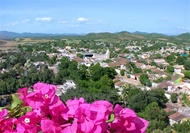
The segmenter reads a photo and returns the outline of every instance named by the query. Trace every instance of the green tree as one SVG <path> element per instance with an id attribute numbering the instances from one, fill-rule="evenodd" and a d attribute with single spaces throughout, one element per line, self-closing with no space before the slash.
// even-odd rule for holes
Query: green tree
<path id="1" fill-rule="evenodd" d="M 180 133 L 188 133 L 190 130 L 190 121 L 189 120 L 187 121 L 182 122 L 184 123 L 179 124 L 175 124 L 173 125 L 173 129 Z"/>
<path id="2" fill-rule="evenodd" d="M 176 63 L 180 65 L 184 65 L 187 60 L 187 57 L 182 56 L 178 56 L 177 60 L 176 58 Z"/>
<path id="3" fill-rule="evenodd" d="M 151 66 L 156 66 L 157 67 L 159 66 L 155 63 L 157 62 L 152 61 L 154 62 L 151 62 Z"/>
<path id="4" fill-rule="evenodd" d="M 128 102 L 132 99 L 131 98 L 140 93 L 142 93 L 142 90 L 133 86 L 132 86 L 128 84 L 124 86 L 122 91 L 122 95 L 121 96 L 123 100 L 123 101 L 127 102 L 124 104 L 130 103 Z"/>
<path id="5" fill-rule="evenodd" d="M 174 67 L 170 65 L 168 67 L 167 65 L 167 70 L 170 72 L 174 72 Z"/>
<path id="6" fill-rule="evenodd" d="M 172 103 L 176 103 L 177 101 L 177 94 L 173 93 L 171 95 L 171 99 Z"/>
<path id="7" fill-rule="evenodd" d="M 126 65 L 126 67 L 129 73 L 132 73 L 134 68 L 136 68 L 136 65 L 132 62 L 128 62 Z"/>
<path id="8" fill-rule="evenodd" d="M 119 94 L 118 96 L 117 91 L 116 89 L 112 89 L 108 91 L 101 92 L 97 92 L 95 93 L 91 91 L 85 91 L 87 90 L 80 87 L 75 88 L 77 89 L 71 89 L 67 90 L 67 92 L 66 93 L 61 95 L 61 99 L 64 101 L 66 101 L 70 99 L 74 99 L 75 97 L 78 98 L 82 97 L 84 98 L 86 102 L 91 103 L 97 100 L 107 100 L 113 104 L 115 105 L 115 104 L 119 103 Z"/>
<path id="9" fill-rule="evenodd" d="M 190 61 L 188 60 L 187 60 L 184 65 L 184 66 L 186 70 L 190 70 Z"/>
<path id="10" fill-rule="evenodd" d="M 165 109 L 163 109 L 160 107 L 159 107 L 157 102 L 153 102 L 151 103 L 147 106 L 143 112 L 139 113 L 140 116 L 150 121 L 150 120 L 165 121 L 167 125 L 168 120 L 168 117 L 164 110 Z"/>
<path id="11" fill-rule="evenodd" d="M 91 79 L 95 81 L 97 81 L 104 75 L 108 75 L 109 78 L 113 79 L 117 73 L 116 72 L 114 68 L 105 67 L 107 68 L 105 68 L 101 67 L 99 63 L 95 64 L 97 65 L 93 65 L 89 68 L 90 70 Z"/>
<path id="12" fill-rule="evenodd" d="M 174 53 L 172 53 L 166 57 L 165 60 L 170 64 L 174 62 L 175 62 L 176 58 Z"/>
<path id="13" fill-rule="evenodd" d="M 161 54 L 158 53 L 154 55 L 154 58 L 159 59 L 163 57 Z"/>
<path id="14" fill-rule="evenodd" d="M 159 89 L 154 89 L 150 91 L 147 91 L 147 95 L 148 103 L 157 102 L 160 107 L 164 107 L 165 103 L 169 101 L 168 100 L 166 96 L 165 97 L 165 93 L 163 89 L 161 89 L 157 88 Z"/>
<path id="15" fill-rule="evenodd" d="M 101 91 L 108 91 L 114 88 L 114 84 L 112 79 L 111 79 L 106 75 L 105 75 L 101 77 L 99 81 L 99 82 L 101 85 L 102 86 L 98 89 L 101 89 Z"/>
<path id="16" fill-rule="evenodd" d="M 142 69 L 140 68 L 134 68 L 133 71 L 134 74 L 141 73 L 142 73 Z"/>
<path id="17" fill-rule="evenodd" d="M 120 72 L 121 76 L 124 76 L 125 72 L 125 70 L 123 68 Z"/>
<path id="18" fill-rule="evenodd" d="M 163 121 L 151 120 L 150 122 L 149 120 L 149 124 L 148 127 L 146 131 L 148 133 L 163 133 L 162 129 L 163 131 L 166 126 L 166 123 Z M 159 130 L 162 132 L 155 132 L 155 130 Z M 166 132 L 169 133 L 171 132 Z"/>
<path id="19" fill-rule="evenodd" d="M 77 57 L 82 58 L 83 58 L 83 55 L 79 53 L 78 52 Z"/>
<path id="20" fill-rule="evenodd" d="M 104 74 L 103 68 L 101 67 L 99 63 L 95 64 L 97 65 L 91 66 L 90 70 L 91 68 L 90 72 L 91 74 L 91 78 L 95 81 L 98 81 Z"/>
<path id="21" fill-rule="evenodd" d="M 183 74 L 186 76 L 184 77 L 190 79 L 190 71 L 183 71 Z"/>
<path id="22" fill-rule="evenodd" d="M 151 84 L 151 80 L 150 82 L 148 75 L 143 73 L 144 74 L 141 74 L 139 78 L 141 83 L 146 86 L 149 86 L 150 88 Z"/>
<path id="23" fill-rule="evenodd" d="M 159 105 L 158 106 L 162 108 L 168 100 L 165 95 L 163 90 L 159 89 L 152 89 L 154 90 L 146 91 L 141 92 L 143 93 L 138 93 L 138 94 L 132 97 L 128 103 L 129 103 L 129 107 L 137 112 L 141 112 L 144 111 L 144 110 L 150 103 L 155 102 Z"/>
<path id="24" fill-rule="evenodd" d="M 160 107 L 159 107 L 157 102 L 153 102 L 149 104 L 148 105 L 143 112 L 142 112 L 138 114 L 139 116 L 144 118 L 148 120 L 149 121 L 149 125 L 147 131 L 147 132 L 151 132 L 156 129 L 159 129 L 163 130 L 167 125 L 167 124 L 169 121 L 167 114 L 166 115 L 165 110 Z"/>
<path id="25" fill-rule="evenodd" d="M 146 96 L 147 98 L 147 93 L 143 91 L 143 92 L 136 95 L 132 97 L 128 103 L 128 106 L 136 112 L 142 112 L 148 104 L 147 101 L 148 103 Z"/>

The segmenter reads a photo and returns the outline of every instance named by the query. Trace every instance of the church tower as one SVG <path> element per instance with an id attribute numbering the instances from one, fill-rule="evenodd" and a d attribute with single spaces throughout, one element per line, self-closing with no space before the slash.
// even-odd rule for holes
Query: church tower
<path id="1" fill-rule="evenodd" d="M 109 49 L 107 49 L 106 54 L 106 59 L 109 59 L 110 57 L 110 53 Z"/>

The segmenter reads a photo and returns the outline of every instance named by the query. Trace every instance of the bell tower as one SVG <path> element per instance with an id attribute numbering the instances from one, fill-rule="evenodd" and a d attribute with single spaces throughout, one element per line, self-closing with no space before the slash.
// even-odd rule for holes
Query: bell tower
<path id="1" fill-rule="evenodd" d="M 109 59 L 110 57 L 110 53 L 109 49 L 107 49 L 106 54 L 106 58 Z"/>

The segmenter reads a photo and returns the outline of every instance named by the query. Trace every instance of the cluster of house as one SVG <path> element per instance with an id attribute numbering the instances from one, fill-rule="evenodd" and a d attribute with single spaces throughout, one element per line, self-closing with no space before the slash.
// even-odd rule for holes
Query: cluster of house
<path id="1" fill-rule="evenodd" d="M 145 64 L 139 61 L 135 60 L 134 55 L 134 54 L 119 55 L 117 58 L 111 59 L 113 61 L 109 63 L 104 62 L 104 60 L 110 59 L 110 52 L 108 49 L 105 54 L 98 54 L 93 52 L 93 50 L 88 50 L 87 52 L 81 53 L 79 53 L 83 55 L 83 58 L 81 58 L 77 57 L 77 51 L 71 52 L 72 50 L 70 46 L 68 46 L 63 49 L 59 48 L 56 49 L 61 53 L 54 53 L 46 54 L 51 58 L 56 56 L 57 59 L 61 59 L 63 57 L 67 57 L 71 60 L 74 60 L 80 64 L 84 65 L 89 66 L 93 63 L 99 63 L 103 67 L 114 67 L 117 73 L 118 73 L 114 80 L 115 88 L 118 88 L 121 92 L 125 84 L 130 84 L 140 88 L 140 89 L 145 90 L 150 90 L 154 88 L 160 88 L 165 89 L 166 93 L 175 93 L 179 94 L 182 92 L 187 94 L 190 95 L 190 81 L 183 81 L 182 78 L 184 75 L 181 73 L 184 68 L 183 65 L 174 65 L 174 72 L 169 81 L 164 81 L 159 83 L 155 82 L 154 81 L 160 78 L 165 78 L 169 75 L 164 70 L 169 64 L 163 59 L 154 59 L 154 62 L 159 66 L 163 66 L 163 68 L 158 68 L 154 66 L 151 66 L 150 60 L 148 60 L 152 53 L 150 52 L 143 53 L 137 56 L 141 59 L 146 59 L 148 62 L 148 64 Z M 140 74 L 125 74 L 125 77 L 120 74 L 121 70 L 123 70 L 128 71 L 126 67 L 126 64 L 130 62 L 133 62 L 137 67 L 142 69 L 143 70 L 150 70 L 151 72 L 147 71 L 147 73 L 152 84 L 152 87 L 144 86 L 141 83 L 139 79 Z M 174 115 L 169 116 L 171 125 L 176 122 L 178 122 L 184 120 L 184 118 L 190 118 L 189 114 L 187 113 L 183 113 L 190 111 L 189 107 L 184 109 L 183 107 L 178 108 L 178 106 L 172 107 L 168 105 L 169 110 L 173 110 L 177 111 L 177 114 L 172 114 Z M 66 92 L 67 90 L 72 88 L 76 88 L 76 87 L 75 83 L 71 80 L 67 80 L 63 85 L 57 85 L 58 89 L 56 93 L 57 95 L 61 95 L 61 94 Z M 172 47 L 166 48 L 162 48 L 156 53 L 167 53 L 167 51 L 174 52 L 184 53 L 184 49 L 178 49 L 174 46 Z M 53 70 L 55 76 L 58 72 L 58 66 L 60 62 L 57 62 L 56 64 L 52 66 L 48 66 L 49 69 Z M 131 51 L 135 50 L 137 51 L 141 49 L 141 47 L 139 46 L 128 46 L 127 48 Z M 40 66 L 44 65 L 44 62 L 31 62 L 40 70 Z M 26 68 L 30 63 L 29 60 L 26 64 Z M 44 51 L 37 51 L 40 52 L 46 52 Z M 174 76 L 177 74 L 179 77 Z M 0 62 L 4 60 L 2 59 Z"/>
<path id="2" fill-rule="evenodd" d="M 73 80 L 66 80 L 65 84 L 64 82 L 63 85 L 55 85 L 57 86 L 56 95 L 60 96 L 65 93 L 67 93 L 65 92 L 69 89 L 76 89 L 76 85 Z"/>
<path id="3" fill-rule="evenodd" d="M 68 51 L 71 51 L 71 47 L 67 46 L 69 47 L 65 47 L 65 49 L 57 48 L 57 50 L 61 53 L 54 53 L 46 54 L 51 58 L 55 56 L 58 58 L 56 59 L 60 59 L 63 57 L 67 57 L 71 60 L 74 60 L 83 65 L 89 66 L 93 63 L 99 63 L 103 67 L 114 67 L 116 71 L 118 74 L 115 80 L 115 88 L 122 90 L 122 86 L 125 84 L 131 84 L 136 86 L 140 86 L 140 88 L 144 90 L 145 89 L 149 90 L 153 88 L 162 88 L 170 92 L 174 93 L 179 91 L 187 92 L 189 95 L 190 83 L 188 82 L 182 82 L 178 83 L 178 84 L 174 83 L 179 77 L 174 76 L 176 75 L 176 74 L 181 76 L 181 77 L 185 76 L 180 72 L 184 69 L 183 65 L 174 65 L 174 72 L 172 76 L 171 74 L 171 80 L 166 82 L 167 81 L 164 81 L 159 83 L 153 82 L 156 80 L 160 78 L 166 78 L 168 75 L 168 73 L 164 72 L 164 70 L 169 64 L 163 59 L 154 59 L 154 62 L 158 65 L 160 65 L 164 67 L 162 69 L 154 67 L 156 66 L 151 66 L 149 61 L 147 57 L 150 57 L 151 52 L 145 53 L 141 55 L 139 55 L 140 58 L 148 60 L 148 64 L 147 65 L 138 61 L 134 60 L 136 59 L 131 60 L 131 58 L 127 58 L 130 56 L 128 55 L 120 55 L 116 58 L 112 59 L 112 62 L 108 63 L 102 61 L 109 59 L 110 59 L 110 52 L 108 49 L 105 54 L 101 54 L 93 53 L 93 51 L 81 53 L 83 54 L 83 58 L 81 58 L 77 57 L 77 53 L 76 51 L 71 53 Z M 142 86 L 139 80 L 139 78 L 140 74 L 129 74 L 126 76 L 121 76 L 120 73 L 121 70 L 126 70 L 127 72 L 126 64 L 131 61 L 132 61 L 137 67 L 142 69 L 143 70 L 149 70 L 152 72 L 147 72 L 149 78 L 152 83 L 152 87 L 151 88 L 147 86 Z M 54 73 L 56 75 L 58 71 L 57 69 L 60 62 L 57 62 L 56 64 L 52 66 L 48 66 Z M 36 62 L 32 63 L 37 67 L 40 68 L 40 65 L 43 65 L 43 62 Z M 133 46 L 129 48 L 141 49 L 138 46 L 138 48 Z M 172 47 L 172 49 L 176 49 L 176 47 Z"/>
<path id="4" fill-rule="evenodd" d="M 181 123 L 185 121 L 190 120 L 190 107 L 188 107 L 182 106 L 182 102 L 181 99 L 179 103 L 166 103 L 166 106 L 165 111 L 168 113 L 174 112 L 176 113 L 172 113 L 170 116 L 169 114 L 169 121 L 170 125 Z"/>

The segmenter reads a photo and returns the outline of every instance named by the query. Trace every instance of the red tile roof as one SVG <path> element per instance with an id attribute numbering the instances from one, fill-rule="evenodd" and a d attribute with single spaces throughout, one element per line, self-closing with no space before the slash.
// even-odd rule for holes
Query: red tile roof
<path id="1" fill-rule="evenodd" d="M 129 59 L 125 58 L 116 58 L 114 62 L 113 62 L 107 64 L 111 67 L 117 67 L 121 65 L 124 65 L 128 62 L 130 62 Z"/>
<path id="2" fill-rule="evenodd" d="M 169 116 L 169 118 L 177 122 L 187 117 L 184 116 L 186 115 L 184 115 L 179 112 L 175 113 Z"/>

